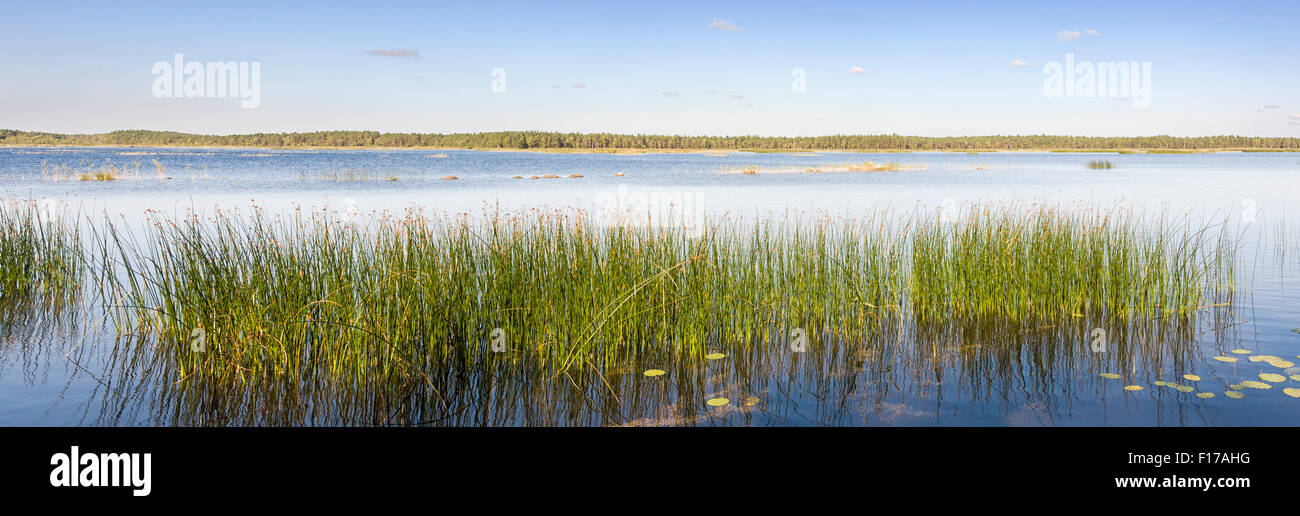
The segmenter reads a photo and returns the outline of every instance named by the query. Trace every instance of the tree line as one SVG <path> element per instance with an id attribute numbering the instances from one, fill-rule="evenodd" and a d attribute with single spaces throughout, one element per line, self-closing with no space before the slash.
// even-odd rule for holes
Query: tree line
<path id="1" fill-rule="evenodd" d="M 896 135 L 839 135 L 804 137 L 726 136 L 699 136 L 521 131 L 440 134 L 434 133 L 383 133 L 375 131 L 334 131 L 209 135 L 162 131 L 122 130 L 99 134 L 61 134 L 0 129 L 0 145 L 19 146 L 42 145 L 80 146 L 178 146 L 281 147 L 349 147 L 495 149 L 598 149 L 701 150 L 962 150 L 1095 149 L 1197 150 L 1206 149 L 1300 149 L 1300 138 L 1231 136 L 1174 137 L 1166 135 L 1134 137 L 1094 137 L 1047 135 L 1014 135 L 931 137 Z"/>

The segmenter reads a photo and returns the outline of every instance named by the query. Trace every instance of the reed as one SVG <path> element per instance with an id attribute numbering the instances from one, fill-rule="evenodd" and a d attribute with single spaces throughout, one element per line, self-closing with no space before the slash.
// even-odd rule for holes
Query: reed
<path id="1" fill-rule="evenodd" d="M 953 222 L 932 213 L 873 213 L 860 218 L 711 219 L 697 232 L 666 226 L 605 226 L 585 213 L 543 210 L 432 217 L 418 211 L 362 217 L 320 210 L 281 216 L 219 212 L 208 218 L 159 219 L 139 236 L 112 229 L 103 234 L 120 270 L 101 279 L 121 302 L 113 315 L 122 335 L 150 342 L 187 374 L 222 382 L 284 378 L 334 386 L 435 384 L 438 372 L 490 369 L 506 362 L 544 374 L 561 374 L 574 368 L 605 371 L 641 354 L 670 352 L 697 358 L 716 346 L 754 348 L 788 344 L 792 328 L 802 328 L 816 341 L 863 342 L 911 323 L 987 331 L 1043 324 L 1070 327 L 1078 320 L 1125 327 L 1189 317 L 1214 294 L 1232 293 L 1233 240 L 1180 219 L 1146 219 L 1123 210 L 1074 212 L 1039 208 L 976 206 Z M 497 328 L 507 351 L 491 352 Z M 195 352 L 195 334 L 202 334 L 207 349 Z"/>
<path id="2" fill-rule="evenodd" d="M 1087 166 L 1091 169 L 1109 169 L 1113 168 L 1113 164 L 1107 160 L 1090 160 Z"/>
<path id="3" fill-rule="evenodd" d="M 83 271 L 82 251 L 78 229 L 67 214 L 44 210 L 34 202 L 12 201 L 0 205 L 0 306 L 9 308 L 16 304 L 29 304 L 35 302 L 57 302 L 61 304 L 78 295 Z"/>

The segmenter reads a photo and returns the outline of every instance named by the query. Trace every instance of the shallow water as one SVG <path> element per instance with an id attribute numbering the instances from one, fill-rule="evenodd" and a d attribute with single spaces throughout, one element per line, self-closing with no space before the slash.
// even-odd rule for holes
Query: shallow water
<path id="1" fill-rule="evenodd" d="M 886 207 L 937 209 L 992 202 L 1078 206 L 1119 206 L 1210 221 L 1230 218 L 1243 243 L 1237 266 L 1240 298 L 1229 308 L 1207 308 L 1192 326 L 1154 336 L 1130 336 L 1135 353 L 1100 355 L 1089 352 L 1086 327 L 1047 332 L 1002 329 L 929 338 L 907 329 L 865 343 L 817 339 L 805 353 L 790 353 L 782 330 L 765 344 L 719 344 L 722 360 L 647 355 L 595 373 L 541 383 L 510 375 L 510 363 L 495 363 L 480 371 L 447 370 L 436 395 L 415 388 L 392 392 L 380 400 L 339 393 L 350 401 L 263 393 L 269 400 L 218 403 L 198 385 L 186 391 L 159 380 L 113 377 L 116 340 L 92 312 L 73 311 L 68 322 L 41 319 L 6 322 L 0 340 L 0 425 L 335 424 L 594 425 L 1300 425 L 1300 401 L 1281 392 L 1300 385 L 1291 378 L 1266 390 L 1247 389 L 1240 401 L 1224 397 L 1225 386 L 1268 372 L 1290 374 L 1263 362 L 1221 363 L 1210 358 L 1239 348 L 1300 363 L 1300 314 L 1296 304 L 1299 250 L 1289 228 L 1300 228 L 1300 153 L 1242 153 L 1143 155 L 1088 153 L 762 153 L 617 155 L 415 150 L 373 151 L 294 151 L 251 149 L 68 149 L 0 148 L 0 195 L 137 221 L 150 208 L 181 216 L 186 210 L 260 206 L 272 211 L 324 206 L 366 212 L 420 207 L 438 212 L 557 207 L 677 210 L 708 215 L 782 213 L 856 214 Z M 132 171 L 117 181 L 54 180 L 49 171 L 60 165 L 85 170 L 110 163 Z M 906 170 L 883 172 L 769 173 L 862 162 L 897 163 Z M 1209 400 L 1152 383 L 1163 378 L 1217 394 Z M 1088 160 L 1112 161 L 1113 169 L 1088 170 Z M 711 408 L 704 401 L 723 395 L 731 402 Z M 651 367 L 668 372 L 654 379 L 640 374 Z M 1102 372 L 1125 374 L 1123 381 L 1100 378 Z M 1139 392 L 1121 390 L 1129 382 L 1144 386 Z M 1182 374 L 1199 374 L 1200 382 L 1185 381 Z M 750 166 L 757 174 L 730 173 Z"/>

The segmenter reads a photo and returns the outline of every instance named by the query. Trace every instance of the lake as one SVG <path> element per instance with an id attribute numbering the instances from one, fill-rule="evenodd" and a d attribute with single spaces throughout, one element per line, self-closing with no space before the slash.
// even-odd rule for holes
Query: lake
<path id="1" fill-rule="evenodd" d="M 0 152 L 0 196 L 94 219 L 105 215 L 127 227 L 145 225 L 148 209 L 174 218 L 257 207 L 271 214 L 327 209 L 359 219 L 416 208 L 438 214 L 518 212 L 534 208 L 581 209 L 607 217 L 628 213 L 688 226 L 703 218 L 857 218 L 869 213 L 963 212 L 971 206 L 1054 207 L 1067 212 L 1120 209 L 1190 225 L 1220 228 L 1238 239 L 1235 296 L 1227 303 L 1208 302 L 1184 323 L 1151 322 L 1116 333 L 1109 352 L 1093 352 L 1088 325 L 1064 324 L 1050 328 L 964 327 L 936 330 L 886 325 L 862 339 L 824 339 L 795 354 L 784 341 L 785 327 L 755 341 L 709 341 L 715 359 L 654 348 L 570 374 L 522 374 L 532 360 L 481 363 L 452 352 L 426 384 L 321 388 L 307 379 L 291 384 L 232 383 L 177 377 L 167 361 L 130 361 L 170 351 L 125 342 L 101 314 L 105 301 L 92 295 L 60 317 L 7 306 L 0 342 L 0 425 L 982 425 L 1001 426 L 1114 425 L 1300 425 L 1300 400 L 1286 390 L 1300 388 L 1300 311 L 1296 246 L 1300 212 L 1300 153 L 1139 154 L 1023 152 L 578 154 L 449 150 L 313 150 L 133 148 L 2 148 Z M 1230 386 L 1259 381 L 1262 374 L 1284 377 L 1240 390 L 1241 400 L 1225 396 Z M 871 172 L 846 170 L 865 161 L 889 167 Z M 79 180 L 98 171 L 114 174 L 114 180 Z M 1092 160 L 1109 161 L 1113 168 L 1091 169 Z"/>

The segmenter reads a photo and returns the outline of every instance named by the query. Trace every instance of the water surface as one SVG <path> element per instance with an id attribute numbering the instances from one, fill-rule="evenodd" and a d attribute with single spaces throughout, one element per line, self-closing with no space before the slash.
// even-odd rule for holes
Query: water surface
<path id="1" fill-rule="evenodd" d="M 1280 392 L 1300 383 L 1291 379 L 1268 390 L 1247 389 L 1243 400 L 1226 399 L 1224 386 L 1278 370 L 1262 362 L 1221 363 L 1211 358 L 1238 348 L 1300 362 L 1296 248 L 1300 194 L 1300 153 L 1131 154 L 1010 152 L 1006 153 L 688 153 L 625 155 L 471 151 L 76 148 L 0 148 L 0 196 L 139 222 L 150 208 L 173 214 L 259 206 L 271 212 L 325 206 L 359 214 L 416 207 L 448 213 L 568 207 L 599 211 L 632 199 L 667 199 L 672 209 L 714 216 L 780 214 L 855 215 L 888 207 L 904 210 L 949 209 L 979 202 L 1117 207 L 1197 221 L 1229 221 L 1242 243 L 1238 261 L 1240 296 L 1229 308 L 1206 308 L 1194 324 L 1131 337 L 1131 354 L 1098 355 L 1089 351 L 1085 327 L 931 336 L 904 330 L 867 342 L 823 342 L 798 355 L 779 345 L 728 344 L 720 361 L 652 353 L 606 371 L 547 382 L 512 377 L 508 363 L 489 371 L 447 371 L 438 395 L 415 388 L 386 393 L 382 399 L 351 394 L 260 393 L 256 400 L 211 399 L 202 386 L 182 386 L 145 376 L 117 377 L 117 340 L 93 310 L 8 317 L 0 327 L 0 425 L 364 424 L 554 425 L 1300 425 L 1300 400 Z M 825 169 L 864 161 L 899 164 L 903 171 L 858 173 L 764 173 L 773 170 Z M 82 181 L 56 174 L 110 165 L 127 172 L 116 181 Z M 1209 400 L 1153 384 L 1171 379 L 1217 395 Z M 1098 376 L 1124 368 L 1145 389 L 1124 392 L 1123 382 Z M 1095 158 L 1111 161 L 1115 168 L 1095 171 L 1084 165 Z M 708 407 L 704 401 L 722 395 L 732 400 L 726 407 Z M 668 373 L 655 379 L 640 374 L 651 367 Z M 1183 381 L 1182 374 L 1199 374 L 1200 382 Z"/>

